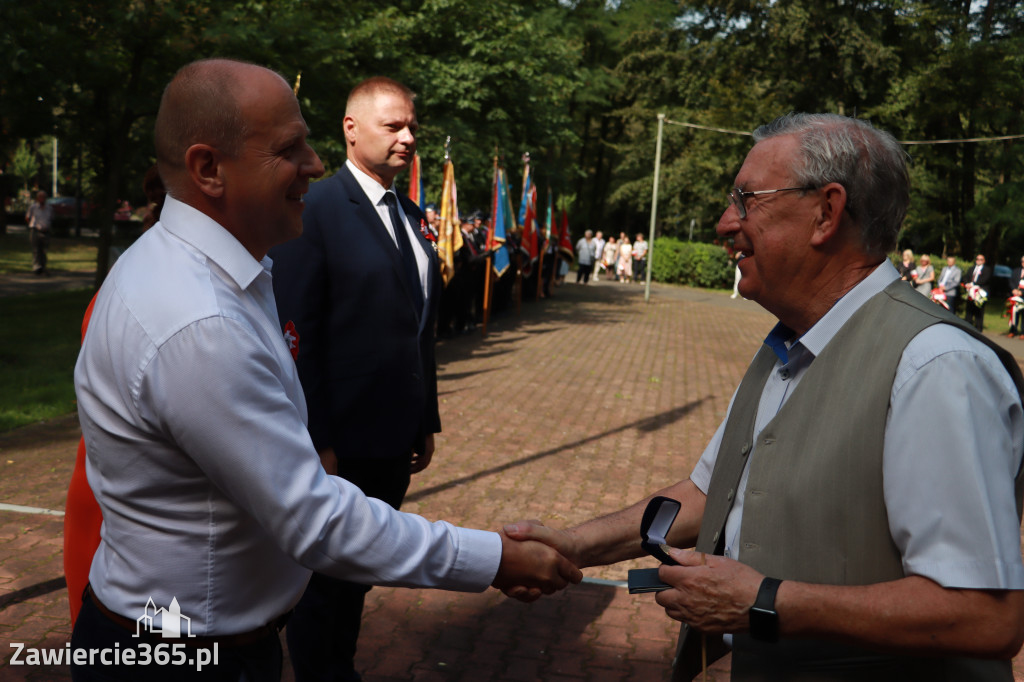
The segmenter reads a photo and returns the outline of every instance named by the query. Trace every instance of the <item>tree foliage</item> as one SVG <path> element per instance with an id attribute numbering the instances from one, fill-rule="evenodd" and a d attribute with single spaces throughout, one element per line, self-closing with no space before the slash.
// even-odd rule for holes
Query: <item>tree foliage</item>
<path id="1" fill-rule="evenodd" d="M 639 230 L 649 223 L 657 113 L 666 114 L 657 231 L 669 235 L 712 241 L 727 189 L 751 142 L 744 132 L 789 111 L 827 111 L 866 117 L 903 140 L 984 138 L 1024 134 L 1024 8 L 1014 0 L 499 0 L 397 0 L 387 3 L 347 0 L 342 12 L 334 0 L 32 0 L 0 0 L 0 60 L 9 67 L 0 72 L 0 160 L 9 168 L 19 142 L 56 134 L 65 153 L 81 158 L 89 196 L 104 206 L 93 215 L 109 217 L 118 198 L 141 200 L 140 179 L 152 161 L 152 125 L 162 89 L 176 69 L 195 58 L 226 55 L 268 65 L 292 81 L 302 73 L 299 97 L 317 149 L 331 173 L 346 158 L 342 122 L 347 92 L 359 79 L 378 74 L 393 76 L 416 91 L 426 196 L 437 197 L 446 139 L 450 137 L 463 209 L 488 207 L 492 160 L 497 152 L 515 179 L 523 152 L 530 152 L 536 180 L 570 202 L 573 229 Z M 1022 139 L 992 142 L 907 146 L 912 159 L 913 202 L 900 243 L 917 251 L 965 254 L 980 249 L 996 262 L 1024 251 Z"/>

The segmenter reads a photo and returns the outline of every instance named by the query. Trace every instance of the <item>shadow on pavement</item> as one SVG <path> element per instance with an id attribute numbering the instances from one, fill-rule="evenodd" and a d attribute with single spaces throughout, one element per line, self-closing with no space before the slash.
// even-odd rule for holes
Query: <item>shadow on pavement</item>
<path id="1" fill-rule="evenodd" d="M 589 443 L 601 440 L 609 436 L 634 428 L 642 431 L 649 432 L 665 427 L 679 420 L 697 408 L 711 396 L 709 396 L 668 411 L 629 423 L 539 452 L 517 460 L 477 472 L 408 494 L 405 499 L 406 503 L 415 502 L 440 492 L 468 484 L 483 478 L 548 457 L 567 451 L 571 451 Z"/>

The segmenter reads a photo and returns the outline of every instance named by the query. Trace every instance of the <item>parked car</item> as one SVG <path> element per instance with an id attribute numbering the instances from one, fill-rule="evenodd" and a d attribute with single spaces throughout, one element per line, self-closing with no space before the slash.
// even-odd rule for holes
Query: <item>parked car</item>
<path id="1" fill-rule="evenodd" d="M 68 236 L 75 223 L 78 206 L 78 200 L 74 197 L 54 197 L 46 200 L 53 208 L 53 231 L 56 236 Z M 81 204 L 81 221 L 84 226 L 96 205 L 82 199 Z"/>
<path id="2" fill-rule="evenodd" d="M 46 200 L 53 207 L 54 218 L 66 218 L 74 220 L 76 213 L 76 205 L 79 201 L 74 197 L 56 197 Z M 81 203 L 81 216 L 84 220 L 91 215 L 93 208 L 92 204 L 83 200 Z"/>
<path id="3" fill-rule="evenodd" d="M 989 300 L 996 300 L 995 296 L 1000 300 L 1008 296 L 1012 288 L 1010 281 L 1012 270 L 1010 266 L 1004 265 L 994 265 L 992 276 L 988 288 Z"/>

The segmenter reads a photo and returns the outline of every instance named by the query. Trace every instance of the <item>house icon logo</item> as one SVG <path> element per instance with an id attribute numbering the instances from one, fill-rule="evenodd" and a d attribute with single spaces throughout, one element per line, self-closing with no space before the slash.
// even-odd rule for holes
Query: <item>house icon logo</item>
<path id="1" fill-rule="evenodd" d="M 191 618 L 182 614 L 176 597 L 173 598 L 168 608 L 157 608 L 152 597 L 149 597 L 144 609 L 143 615 L 138 618 L 136 632 L 132 637 L 139 637 L 143 631 L 156 635 L 175 638 L 181 637 L 183 630 L 186 637 L 195 637 L 191 632 Z M 160 627 L 155 627 L 159 615 Z"/>

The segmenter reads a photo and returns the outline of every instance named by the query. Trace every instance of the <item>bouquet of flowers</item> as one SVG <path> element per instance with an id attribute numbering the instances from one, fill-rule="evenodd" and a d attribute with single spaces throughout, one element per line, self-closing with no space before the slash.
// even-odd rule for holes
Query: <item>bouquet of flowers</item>
<path id="1" fill-rule="evenodd" d="M 1006 300 L 1006 310 L 1005 315 L 1009 317 L 1009 327 L 1011 331 L 1010 336 L 1013 336 L 1014 331 L 1019 329 L 1020 316 L 1024 311 L 1024 298 L 1016 293 Z"/>
<path id="2" fill-rule="evenodd" d="M 930 297 L 932 301 L 941 305 L 948 310 L 950 309 L 947 300 L 947 296 L 944 289 L 941 287 L 936 287 L 931 290 Z"/>
<path id="3" fill-rule="evenodd" d="M 973 303 L 978 307 L 983 307 L 987 299 L 987 292 L 983 289 L 975 284 L 966 284 L 967 300 Z"/>

